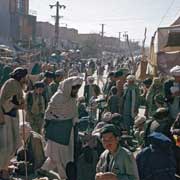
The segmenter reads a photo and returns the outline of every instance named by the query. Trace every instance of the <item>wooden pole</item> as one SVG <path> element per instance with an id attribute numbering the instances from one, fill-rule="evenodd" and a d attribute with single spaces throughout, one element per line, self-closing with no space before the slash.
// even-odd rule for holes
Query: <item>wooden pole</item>
<path id="1" fill-rule="evenodd" d="M 25 129 L 25 113 L 23 109 L 22 108 L 22 112 L 23 126 L 23 142 L 24 152 L 24 156 L 25 160 L 24 158 L 25 170 L 25 180 L 28 180 L 28 174 L 27 159 L 27 152 L 26 154 L 27 150 L 26 152 L 27 149 L 26 144 Z"/>
<path id="2" fill-rule="evenodd" d="M 133 66 L 133 70 L 132 74 L 134 74 L 136 70 L 134 69 L 136 69 L 134 57 L 131 49 L 129 41 L 129 37 L 127 33 L 126 35 L 126 38 L 128 47 L 132 61 Z"/>
<path id="3" fill-rule="evenodd" d="M 145 44 L 147 31 L 147 27 L 146 29 L 145 27 L 144 38 L 142 45 L 142 57 L 141 61 L 146 61 L 145 58 Z"/>

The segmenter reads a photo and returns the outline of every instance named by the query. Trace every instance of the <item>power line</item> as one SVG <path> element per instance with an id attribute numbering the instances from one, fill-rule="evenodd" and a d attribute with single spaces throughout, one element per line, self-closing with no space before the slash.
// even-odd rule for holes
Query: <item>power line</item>
<path id="1" fill-rule="evenodd" d="M 175 18 L 180 16 L 180 8 L 179 8 L 175 16 Z"/>
<path id="2" fill-rule="evenodd" d="M 172 1 L 165 13 L 162 17 L 158 26 L 159 27 L 162 23 L 163 21 L 166 17 L 169 11 L 172 7 L 175 1 L 176 0 L 172 0 Z"/>
<path id="3" fill-rule="evenodd" d="M 95 22 L 99 21 L 103 22 L 101 21 L 116 21 L 114 22 L 119 21 L 143 21 L 143 19 L 139 19 L 139 18 L 136 19 L 134 18 L 135 19 L 131 18 L 133 19 L 129 18 L 125 19 L 127 18 L 123 19 L 125 18 L 119 18 L 115 19 L 117 18 L 107 19 L 83 19 L 85 20 L 81 19 L 82 20 L 77 19 L 65 18 L 66 21 L 81 22 L 86 22 L 93 21 L 93 22 L 97 21 Z"/>

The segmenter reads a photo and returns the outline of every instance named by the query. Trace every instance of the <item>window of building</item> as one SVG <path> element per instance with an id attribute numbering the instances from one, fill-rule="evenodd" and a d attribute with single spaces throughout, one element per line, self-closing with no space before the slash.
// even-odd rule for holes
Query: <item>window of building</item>
<path id="1" fill-rule="evenodd" d="M 24 5 L 24 0 L 17 0 L 17 8 L 18 12 L 23 13 L 25 12 Z"/>

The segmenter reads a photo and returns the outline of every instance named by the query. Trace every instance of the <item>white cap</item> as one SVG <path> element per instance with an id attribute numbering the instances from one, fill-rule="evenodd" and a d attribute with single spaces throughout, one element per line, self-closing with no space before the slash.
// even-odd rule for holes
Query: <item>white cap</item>
<path id="1" fill-rule="evenodd" d="M 135 80 L 136 79 L 134 75 L 128 75 L 126 79 L 129 80 Z"/>
<path id="2" fill-rule="evenodd" d="M 112 113 L 111 112 L 107 112 L 103 115 L 102 120 L 102 121 L 107 122 L 111 120 L 112 118 Z"/>
<path id="3" fill-rule="evenodd" d="M 171 69 L 170 72 L 172 76 L 180 76 L 180 66 L 178 65 L 177 65 Z"/>

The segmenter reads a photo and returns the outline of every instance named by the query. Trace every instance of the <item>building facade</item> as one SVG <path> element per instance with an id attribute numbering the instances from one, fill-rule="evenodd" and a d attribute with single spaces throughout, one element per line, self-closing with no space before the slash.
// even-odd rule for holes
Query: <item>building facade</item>
<path id="1" fill-rule="evenodd" d="M 0 25 L 1 23 L 0 28 L 0 44 L 7 44 L 8 46 L 8 42 L 10 37 L 10 19 L 9 4 L 9 0 L 0 0 Z"/>
<path id="2" fill-rule="evenodd" d="M 29 0 L 10 0 L 10 15 L 11 23 L 10 21 L 11 27 L 11 36 L 12 40 L 16 42 L 19 41 L 26 41 L 35 40 L 36 24 L 36 16 L 29 15 Z"/>
<path id="3" fill-rule="evenodd" d="M 35 39 L 36 25 L 36 16 L 29 15 L 29 0 L 1 0 L 0 3 L 0 24 L 4 26 L 0 26 L 0 38 L 2 43 L 5 43 L 7 40 L 10 44 L 11 43 L 22 41 L 26 41 L 33 40 Z"/>
<path id="4" fill-rule="evenodd" d="M 54 45 L 55 35 L 55 29 L 54 25 L 53 25 L 48 22 L 37 22 L 36 27 L 36 36 L 39 41 L 43 40 L 45 41 L 47 46 L 50 47 L 52 47 Z M 78 31 L 76 29 L 64 27 L 60 27 L 59 30 L 59 45 L 57 46 L 64 48 L 71 48 L 73 44 L 77 42 L 78 36 Z"/>
<path id="5" fill-rule="evenodd" d="M 126 51 L 129 52 L 128 48 L 127 43 L 126 41 L 119 41 L 119 38 L 112 37 L 108 37 L 104 36 L 103 39 L 100 34 L 95 33 L 87 34 L 80 34 L 79 35 L 78 30 L 71 28 L 64 27 L 60 27 L 59 30 L 59 42 L 58 47 L 65 49 L 76 49 L 83 46 L 88 42 L 97 46 L 97 48 L 102 50 L 103 51 L 118 52 L 122 52 Z M 47 46 L 49 47 L 53 47 L 55 34 L 55 30 L 54 25 L 53 25 L 48 22 L 37 22 L 36 28 L 36 32 L 37 38 L 40 41 L 44 40 L 45 41 Z M 140 48 L 137 42 L 130 42 L 132 52 L 133 51 Z"/>

